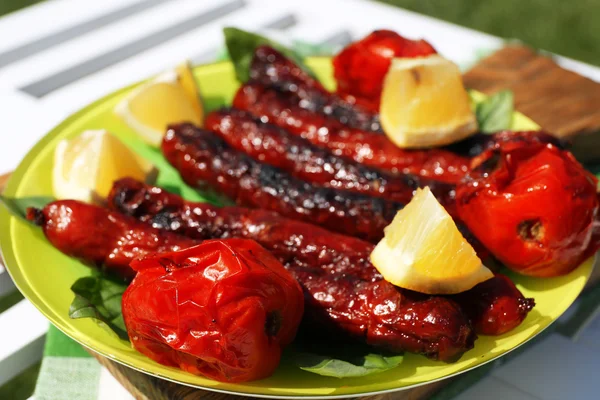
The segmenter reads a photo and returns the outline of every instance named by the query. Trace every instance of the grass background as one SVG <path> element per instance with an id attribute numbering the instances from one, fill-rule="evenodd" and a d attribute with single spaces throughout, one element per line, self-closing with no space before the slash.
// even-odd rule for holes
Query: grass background
<path id="1" fill-rule="evenodd" d="M 504 0 L 500 1 L 482 0 L 377 0 L 383 3 L 396 6 L 509 39 L 518 39 L 531 46 L 554 52 L 600 66 L 600 23 L 595 23 L 594 19 L 600 19 L 600 0 Z M 0 16 L 10 13 L 45 0 L 0 0 Z M 19 300 L 13 296 L 0 300 L 0 311 L 9 307 Z M 410 32 L 411 35 L 427 38 L 427 32 Z M 398 31 L 402 32 L 402 27 L 397 27 Z"/>
<path id="2" fill-rule="evenodd" d="M 384 3 L 396 6 L 509 39 L 518 39 L 529 45 L 600 66 L 600 0 L 437 0 L 378 0 Z M 0 0 L 0 15 L 6 14 L 43 0 Z M 427 39 L 427 32 L 409 32 L 414 35 L 418 34 Z M 396 29 L 401 32 L 402 26 Z"/>
<path id="3" fill-rule="evenodd" d="M 385 3 L 397 6 L 508 39 L 518 39 L 529 45 L 600 66 L 600 0 L 502 0 L 498 1 L 484 0 L 380 0 Z M 427 32 L 418 32 L 422 37 L 427 38 Z"/>
<path id="4" fill-rule="evenodd" d="M 550 51 L 600 66 L 600 0 L 594 0 L 458 0 L 379 0 L 379 1 L 461 25 L 508 39 L 518 39 L 530 46 Z M 0 16 L 35 3 L 39 3 L 44 0 L 0 0 Z M 418 34 L 427 39 L 427 32 L 409 32 L 413 34 Z M 397 30 L 402 31 L 400 25 Z"/>
<path id="5" fill-rule="evenodd" d="M 508 39 L 518 39 L 532 47 L 539 48 L 577 59 L 600 66 L 600 0 L 504 0 L 500 1 L 482 0 L 380 0 L 381 2 L 396 6 L 485 32 Z M 0 388 L 0 399 L 25 399 L 31 396 L 39 368 L 39 363 L 29 368 L 26 372 Z M 44 0 L 0 0 L 0 16 L 42 1 Z M 0 300 L 0 312 L 18 302 L 22 297 L 16 292 Z M 411 35 L 417 35 L 427 38 L 427 32 L 410 32 Z M 402 32 L 402 27 L 390 27 Z"/>

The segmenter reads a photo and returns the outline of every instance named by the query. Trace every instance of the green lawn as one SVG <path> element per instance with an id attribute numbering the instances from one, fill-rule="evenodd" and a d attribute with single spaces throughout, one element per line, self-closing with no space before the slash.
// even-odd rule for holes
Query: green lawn
<path id="1" fill-rule="evenodd" d="M 554 52 L 600 66 L 600 0 L 504 0 L 500 1 L 480 0 L 380 0 L 386 3 L 396 5 L 400 7 L 498 36 L 511 39 L 518 39 L 534 47 Z M 418 32 L 425 38 L 428 32 Z M 402 27 L 396 29 L 401 31 Z"/>
<path id="2" fill-rule="evenodd" d="M 600 0 L 504 0 L 500 1 L 482 0 L 378 0 L 380 1 L 505 38 L 518 39 L 534 47 L 554 52 L 600 66 Z M 40 2 L 42 0 L 0 0 L 0 15 Z M 409 32 L 410 35 L 420 35 L 426 38 L 428 32 Z M 389 27 L 402 32 L 402 27 Z"/>
<path id="3" fill-rule="evenodd" d="M 33 4 L 41 2 L 43 0 L 0 0 L 0 16 L 17 10 Z"/>

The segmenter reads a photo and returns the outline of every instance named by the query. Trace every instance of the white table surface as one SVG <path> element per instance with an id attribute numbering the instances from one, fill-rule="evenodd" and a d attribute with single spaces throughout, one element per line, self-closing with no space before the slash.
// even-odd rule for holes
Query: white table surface
<path id="1" fill-rule="evenodd" d="M 14 169 L 32 145 L 61 120 L 86 104 L 118 88 L 160 71 L 186 58 L 198 61 L 209 61 L 222 46 L 221 27 L 233 25 L 252 30 L 269 28 L 283 35 L 317 43 L 329 40 L 343 44 L 346 40 L 359 38 L 376 28 L 393 29 L 408 37 L 425 37 L 445 56 L 462 65 L 471 63 L 477 51 L 502 46 L 502 41 L 498 38 L 407 11 L 361 0 L 310 0 L 294 1 L 272 0 L 51 0 L 4 17 L 0 21 L 0 104 L 3 130 L 0 151 L 0 174 Z M 600 380 L 596 377 L 600 369 L 600 318 L 596 318 L 575 341 L 555 334 L 492 373 L 460 396 L 458 400 L 487 399 L 600 399 Z M 131 398 L 105 370 L 100 398 L 113 400 Z M 557 57 L 559 64 L 600 82 L 600 69 L 569 59 Z M 34 310 L 31 325 L 39 325 L 42 317 Z"/>

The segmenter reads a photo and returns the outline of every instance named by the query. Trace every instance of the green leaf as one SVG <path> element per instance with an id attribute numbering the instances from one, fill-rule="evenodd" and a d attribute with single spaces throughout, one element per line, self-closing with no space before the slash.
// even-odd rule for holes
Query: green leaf
<path id="1" fill-rule="evenodd" d="M 178 185 L 167 184 L 165 185 L 163 185 L 162 188 L 163 189 L 168 192 L 181 196 L 182 195 L 181 191 L 182 193 L 181 187 L 177 186 Z"/>
<path id="2" fill-rule="evenodd" d="M 379 354 L 370 353 L 361 357 L 355 357 L 348 360 L 337 359 L 325 356 L 303 353 L 299 353 L 296 358 L 296 365 L 303 370 L 320 375 L 339 378 L 344 378 L 359 377 L 383 372 L 394 368 L 401 364 L 403 357 L 402 355 L 396 355 L 387 357 Z"/>
<path id="3" fill-rule="evenodd" d="M 5 197 L 0 194 L 0 203 L 2 203 L 12 215 L 25 221 L 31 223 L 26 217 L 27 209 L 28 207 L 42 208 L 51 202 L 56 200 L 54 198 L 46 196 L 27 197 L 21 198 L 15 198 Z"/>
<path id="4" fill-rule="evenodd" d="M 482 102 L 478 104 L 475 111 L 478 124 L 481 132 L 488 133 L 492 133 L 510 128 L 514 109 L 514 97 L 512 92 L 508 90 L 503 90 L 489 97 Z"/>
<path id="5" fill-rule="evenodd" d="M 280 52 L 285 56 L 289 58 L 306 71 L 312 75 L 312 71 L 305 65 L 301 57 L 294 51 L 274 41 L 260 35 L 232 27 L 227 27 L 223 29 L 227 49 L 230 57 L 234 65 L 237 79 L 241 82 L 246 82 L 249 78 L 249 71 L 254 52 L 257 47 L 263 45 L 268 45 Z"/>
<path id="6" fill-rule="evenodd" d="M 101 275 L 98 272 L 94 275 L 78 279 L 71 287 L 75 297 L 69 309 L 69 317 L 73 319 L 86 318 L 93 318 L 103 323 L 111 330 L 118 335 L 121 339 L 128 340 L 127 334 L 122 314 L 121 303 L 123 294 L 127 287 L 126 284 Z"/>

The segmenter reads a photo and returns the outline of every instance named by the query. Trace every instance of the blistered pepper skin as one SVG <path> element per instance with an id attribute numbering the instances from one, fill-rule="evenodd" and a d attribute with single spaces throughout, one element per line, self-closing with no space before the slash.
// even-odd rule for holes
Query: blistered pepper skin
<path id="1" fill-rule="evenodd" d="M 499 260 L 511 269 L 525 275 L 544 277 L 564 275 L 576 268 L 590 253 L 589 246 L 597 246 L 592 240 L 592 228 L 598 212 L 598 201 L 596 192 L 597 180 L 581 166 L 569 152 L 560 149 L 550 143 L 534 143 L 506 142 L 496 145 L 473 159 L 473 168 L 462 185 L 458 185 L 456 196 L 459 216 L 466 225 Z"/>
<path id="2" fill-rule="evenodd" d="M 178 367 L 187 372 L 226 382 L 243 382 L 265 378 L 271 375 L 278 366 L 282 349 L 294 339 L 304 308 L 302 291 L 297 282 L 272 255 L 251 239 L 208 240 L 197 246 L 183 250 L 134 261 L 130 266 L 139 273 L 124 293 L 122 302 L 123 316 L 132 345 L 139 351 L 161 364 Z"/>
<path id="3" fill-rule="evenodd" d="M 407 39 L 390 30 L 376 30 L 361 40 L 352 43 L 333 58 L 334 75 L 338 85 L 338 92 L 343 95 L 349 95 L 362 100 L 363 104 L 371 104 L 370 108 L 377 113 L 384 79 L 394 57 L 412 58 L 436 54 L 435 50 L 426 40 L 413 40 Z"/>

